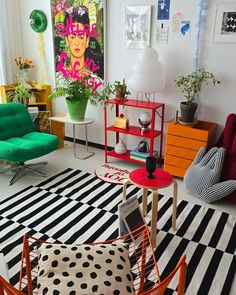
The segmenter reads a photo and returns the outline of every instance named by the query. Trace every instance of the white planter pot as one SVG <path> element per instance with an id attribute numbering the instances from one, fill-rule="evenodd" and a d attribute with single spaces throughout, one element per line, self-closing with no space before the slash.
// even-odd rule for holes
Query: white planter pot
<path id="1" fill-rule="evenodd" d="M 21 69 L 19 72 L 19 79 L 20 83 L 27 83 L 29 80 L 29 70 L 27 69 Z"/>

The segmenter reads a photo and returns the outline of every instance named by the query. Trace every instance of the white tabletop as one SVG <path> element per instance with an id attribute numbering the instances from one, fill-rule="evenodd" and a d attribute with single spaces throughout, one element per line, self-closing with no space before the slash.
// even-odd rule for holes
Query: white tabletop
<path id="1" fill-rule="evenodd" d="M 49 117 L 49 120 L 55 121 L 63 123 L 67 123 L 77 125 L 86 125 L 90 124 L 94 122 L 94 120 L 92 119 L 85 118 L 85 119 L 78 121 L 77 120 L 73 120 L 70 118 L 68 114 L 61 114 L 63 115 L 52 116 L 54 117 Z"/>

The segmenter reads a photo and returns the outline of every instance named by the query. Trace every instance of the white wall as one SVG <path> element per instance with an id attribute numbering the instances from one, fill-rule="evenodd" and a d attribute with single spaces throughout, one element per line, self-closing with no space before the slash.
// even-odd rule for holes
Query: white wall
<path id="1" fill-rule="evenodd" d="M 20 22 L 19 7 L 19 0 L 7 0 L 9 1 L 0 0 L 0 8 L 1 12 L 0 23 L 1 30 L 0 41 L 1 42 L 0 47 L 0 62 L 1 66 L 0 71 L 0 83 L 5 84 L 9 84 L 14 82 L 16 78 L 16 74 L 17 70 L 16 65 L 14 61 L 14 57 L 22 55 L 23 51 L 23 43 L 21 38 L 22 34 Z M 1 103 L 1 97 L 0 100 Z"/>
<path id="2" fill-rule="evenodd" d="M 183 97 L 181 93 L 174 85 L 174 79 L 179 75 L 193 71 L 193 64 L 195 40 L 195 30 L 198 7 L 198 0 L 179 0 L 171 1 L 171 6 L 169 26 L 170 27 L 169 40 L 168 45 L 158 45 L 155 43 L 156 17 L 157 12 L 156 9 L 157 0 L 107 0 L 107 39 L 106 43 L 107 47 L 107 80 L 111 82 L 119 79 L 128 78 L 132 64 L 136 62 L 138 56 L 139 50 L 125 49 L 125 7 L 129 5 L 153 5 L 152 16 L 152 31 L 151 46 L 158 51 L 160 60 L 164 66 L 166 74 L 166 87 L 156 95 L 156 101 L 160 101 L 166 103 L 166 110 L 165 121 L 173 118 L 177 109 L 179 109 L 179 104 Z M 232 112 L 236 112 L 236 104 L 235 100 L 236 86 L 236 60 L 235 56 L 236 48 L 236 43 L 217 43 L 213 42 L 213 34 L 216 8 L 216 4 L 223 1 L 213 0 L 208 3 L 202 36 L 201 49 L 201 66 L 214 73 L 222 82 L 220 86 L 204 88 L 200 96 L 198 114 L 198 119 L 219 123 L 221 131 L 227 115 Z M 54 61 L 51 24 L 50 0 L 20 0 L 23 34 L 24 55 L 38 61 L 36 39 L 36 34 L 29 26 L 29 16 L 31 11 L 35 9 L 42 9 L 48 17 L 49 25 L 44 35 L 45 48 L 47 61 L 48 81 L 54 87 Z M 89 140 L 98 143 L 104 144 L 103 133 L 103 112 L 101 107 L 97 108 L 89 106 L 86 117 L 95 118 L 95 124 L 90 126 Z M 172 15 L 178 11 L 184 13 L 191 21 L 191 37 L 185 38 L 171 32 L 172 26 Z M 66 111 L 64 101 L 57 100 L 54 104 L 54 113 L 60 113 Z M 133 123 L 137 122 L 138 115 L 141 111 L 130 109 L 125 112 Z M 135 146 L 140 139 L 136 138 L 128 138 L 129 147 Z M 67 129 L 67 134 L 71 137 L 71 131 Z M 34 73 L 37 78 L 37 68 Z M 108 143 L 113 144 L 113 138 Z M 236 2 L 231 0 L 225 2 Z"/>
<path id="3" fill-rule="evenodd" d="M 51 16 L 50 5 L 50 1 L 46 0 L 39 1 L 37 0 L 33 0 L 29 1 L 25 0 L 20 0 L 22 33 L 22 37 L 24 49 L 24 56 L 32 59 L 36 64 L 36 68 L 31 71 L 31 78 L 35 78 L 37 80 L 39 77 L 39 63 L 40 63 L 37 46 L 37 33 L 31 28 L 29 19 L 32 11 L 36 9 L 41 10 L 46 14 L 48 22 L 47 28 L 43 34 L 44 43 L 46 60 L 47 83 L 54 85 L 54 77 L 55 73 L 54 69 L 53 48 L 52 35 Z"/>

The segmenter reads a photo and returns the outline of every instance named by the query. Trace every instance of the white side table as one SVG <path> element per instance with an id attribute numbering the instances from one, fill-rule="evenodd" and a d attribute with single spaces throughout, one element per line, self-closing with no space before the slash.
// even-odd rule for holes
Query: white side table
<path id="1" fill-rule="evenodd" d="M 73 128 L 73 142 L 74 156 L 78 159 L 79 159 L 83 160 L 88 158 L 95 154 L 94 152 L 89 152 L 88 147 L 88 136 L 87 127 L 88 125 L 93 123 L 94 121 L 93 119 L 89 119 L 85 118 L 84 120 L 78 121 L 70 119 L 69 115 L 57 115 L 59 116 L 54 116 L 49 118 L 49 120 L 61 123 L 68 124 L 72 124 Z M 78 125 L 84 125 L 85 127 L 85 134 L 86 144 L 86 148 L 88 155 L 84 157 L 80 157 L 77 153 L 76 155 L 76 141 L 75 126 Z"/>

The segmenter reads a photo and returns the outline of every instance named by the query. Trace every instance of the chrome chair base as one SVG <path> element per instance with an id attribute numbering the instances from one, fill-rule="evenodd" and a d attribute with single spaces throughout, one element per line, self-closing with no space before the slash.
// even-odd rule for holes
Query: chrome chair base
<path id="1" fill-rule="evenodd" d="M 47 177 L 47 175 L 46 174 L 41 172 L 34 169 L 34 167 L 46 165 L 48 163 L 44 161 L 44 162 L 35 163 L 31 164 L 20 163 L 16 163 L 16 166 L 14 166 L 6 168 L 0 168 L 0 173 L 11 171 L 16 171 L 12 179 L 11 179 L 9 184 L 10 186 L 14 184 L 24 173 L 29 171 L 39 176 L 43 177 Z"/>

